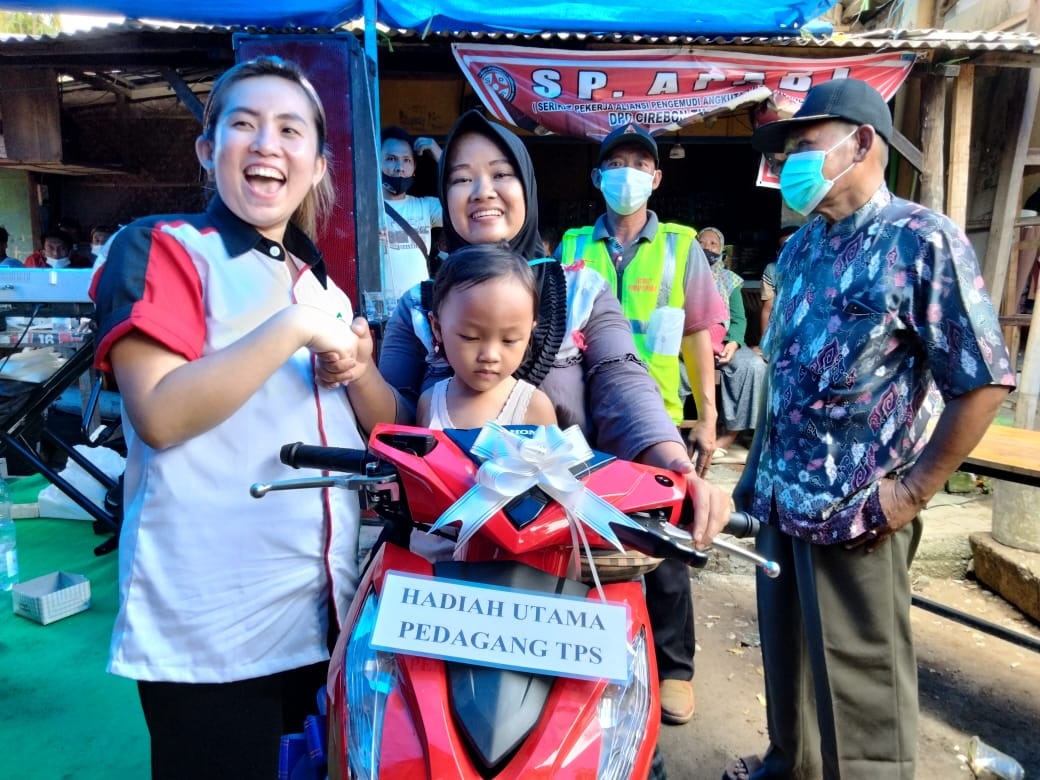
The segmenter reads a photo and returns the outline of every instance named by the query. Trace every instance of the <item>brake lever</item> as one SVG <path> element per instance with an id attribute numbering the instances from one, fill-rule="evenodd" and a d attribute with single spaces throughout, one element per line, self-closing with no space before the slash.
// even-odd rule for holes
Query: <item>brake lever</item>
<path id="1" fill-rule="evenodd" d="M 689 532 L 664 520 L 641 518 L 638 521 L 644 533 L 637 532 L 633 529 L 624 530 L 624 526 L 611 526 L 620 539 L 628 546 L 655 557 L 679 559 L 696 568 L 701 568 L 706 565 L 708 558 L 706 552 L 696 549 L 693 545 Z M 765 575 L 771 579 L 779 576 L 780 572 L 779 564 L 739 545 L 716 537 L 711 544 L 729 554 L 747 560 L 762 570 Z M 735 513 L 735 518 L 741 513 Z"/>
<path id="2" fill-rule="evenodd" d="M 743 558 L 753 563 L 762 570 L 767 577 L 773 579 L 779 576 L 780 572 L 780 565 L 776 562 L 767 559 L 755 552 L 734 543 L 716 537 L 712 542 L 712 547 L 717 547 L 730 555 Z"/>
<path id="3" fill-rule="evenodd" d="M 395 479 L 388 479 L 386 475 L 339 475 L 333 476 L 304 478 L 267 483 L 255 483 L 250 488 L 250 495 L 255 498 L 262 498 L 270 492 L 287 490 L 332 487 L 356 491 L 375 485 L 386 484 L 396 481 Z"/>

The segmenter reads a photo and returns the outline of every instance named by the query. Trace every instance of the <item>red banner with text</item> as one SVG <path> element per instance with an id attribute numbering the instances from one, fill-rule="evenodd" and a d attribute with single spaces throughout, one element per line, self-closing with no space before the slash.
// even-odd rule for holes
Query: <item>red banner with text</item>
<path id="1" fill-rule="evenodd" d="M 745 109 L 753 126 L 794 114 L 811 86 L 836 78 L 856 78 L 869 82 L 889 101 L 907 77 L 916 56 L 888 53 L 824 59 L 769 56 L 700 49 L 678 50 L 648 49 L 612 51 L 568 51 L 482 44 L 453 44 L 454 55 L 464 74 L 488 110 L 501 121 L 538 134 L 561 134 L 599 141 L 614 128 L 634 121 L 654 133 L 674 132 L 715 116 Z M 776 186 L 767 169 L 759 183 Z"/>

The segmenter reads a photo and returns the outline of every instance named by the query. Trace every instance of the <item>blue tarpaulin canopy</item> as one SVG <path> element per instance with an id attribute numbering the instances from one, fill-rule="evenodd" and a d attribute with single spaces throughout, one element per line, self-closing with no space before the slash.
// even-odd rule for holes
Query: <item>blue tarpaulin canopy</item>
<path id="1" fill-rule="evenodd" d="M 666 6 L 647 4 L 646 0 L 526 0 L 521 3 L 488 3 L 484 0 L 379 0 L 377 20 L 394 29 L 407 29 L 419 32 L 497 32 L 530 33 L 546 32 L 671 34 L 680 35 L 797 35 L 805 25 L 828 10 L 837 0 L 691 0 Z M 47 12 L 117 14 L 130 18 L 167 20 L 198 24 L 321 27 L 335 27 L 363 17 L 362 0 L 348 0 L 342 4 L 332 0 L 185 0 L 171 5 L 168 0 L 65 0 L 47 8 Z M 40 0 L 0 0 L 3 10 L 41 12 Z"/>

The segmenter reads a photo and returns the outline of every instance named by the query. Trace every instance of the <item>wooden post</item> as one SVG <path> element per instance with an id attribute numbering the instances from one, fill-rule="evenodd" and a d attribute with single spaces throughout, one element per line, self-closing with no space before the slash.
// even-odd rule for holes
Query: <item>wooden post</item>
<path id="1" fill-rule="evenodd" d="M 1016 392 L 1017 398 L 1015 410 L 1015 426 L 1035 430 L 1040 429 L 1040 422 L 1037 415 L 1040 392 L 1040 306 L 1034 306 L 1022 367 L 1021 378 Z"/>
<path id="2" fill-rule="evenodd" d="M 975 66 L 961 64 L 959 76 L 955 79 L 953 95 L 947 183 L 947 200 L 946 213 L 958 226 L 965 228 L 967 221 L 967 205 L 970 164 L 970 146 L 973 117 L 973 101 L 975 81 Z"/>
<path id="3" fill-rule="evenodd" d="M 944 142 L 946 87 L 946 80 L 944 76 L 929 74 L 921 80 L 921 144 L 924 157 L 924 162 L 921 172 L 921 191 L 920 198 L 922 205 L 937 211 L 942 211 L 945 204 L 943 175 L 944 167 Z"/>
<path id="4" fill-rule="evenodd" d="M 1007 274 L 1016 227 L 1015 223 L 1021 208 L 1020 201 L 1023 171 L 1040 90 L 1040 70 L 1030 68 L 1027 75 L 1007 68 L 1007 78 L 1019 80 L 1021 87 L 1009 91 L 1022 99 L 1020 106 L 1006 106 L 1007 112 L 995 111 L 993 116 L 1006 116 L 1010 141 L 1003 150 L 983 270 L 985 281 L 998 310 L 1003 310 L 1001 304 L 1007 292 Z"/>

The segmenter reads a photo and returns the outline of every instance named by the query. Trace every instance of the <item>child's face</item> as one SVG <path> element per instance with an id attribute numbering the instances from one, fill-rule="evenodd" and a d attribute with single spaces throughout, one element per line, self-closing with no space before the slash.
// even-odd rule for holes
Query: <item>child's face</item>
<path id="1" fill-rule="evenodd" d="M 533 297 L 520 281 L 513 277 L 500 277 L 474 286 L 451 290 L 441 304 L 439 314 L 430 317 L 434 332 L 442 347 L 445 357 L 454 369 L 456 377 L 473 390 L 480 392 L 493 388 L 512 375 L 522 362 L 535 324 Z"/>

